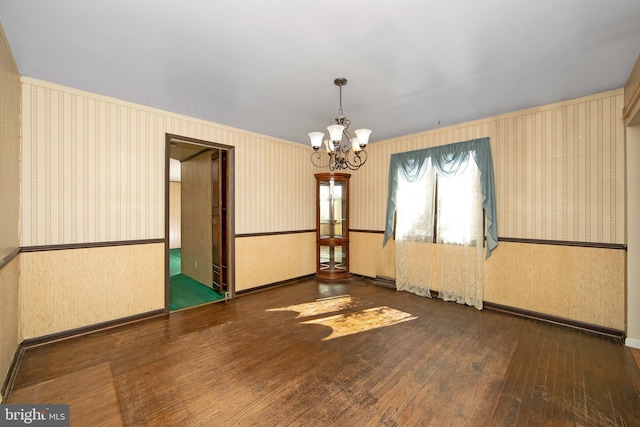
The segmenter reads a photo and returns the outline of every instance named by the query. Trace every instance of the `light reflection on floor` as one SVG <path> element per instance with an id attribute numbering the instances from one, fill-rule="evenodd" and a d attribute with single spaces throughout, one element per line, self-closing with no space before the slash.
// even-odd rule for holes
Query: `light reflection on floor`
<path id="1" fill-rule="evenodd" d="M 272 309 L 268 309 L 267 311 L 294 311 L 299 313 L 296 318 L 307 317 L 323 314 L 337 312 L 351 307 L 355 301 L 350 295 L 343 295 L 341 296 L 332 297 L 320 299 L 314 302 L 300 304 Z"/>
<path id="2" fill-rule="evenodd" d="M 320 294 L 324 297 L 330 297 L 334 296 L 347 295 L 347 288 L 344 284 L 338 283 L 319 283 L 318 286 L 318 290 Z"/>
<path id="3" fill-rule="evenodd" d="M 332 328 L 332 333 L 327 337 L 323 338 L 323 341 L 370 330 L 389 326 L 408 321 L 417 319 L 417 317 L 405 312 L 385 306 L 367 309 L 358 312 L 346 314 L 341 314 L 323 318 L 305 321 L 301 324 L 319 324 Z"/>
<path id="4" fill-rule="evenodd" d="M 326 326 L 332 328 L 332 333 L 322 340 L 326 340 L 393 325 L 416 319 L 417 317 L 405 312 L 385 306 L 371 308 L 352 313 L 337 314 L 327 317 L 303 321 L 302 324 L 313 324 Z M 341 295 L 332 297 L 324 298 L 311 302 L 265 310 L 269 312 L 291 311 L 299 313 L 295 318 L 303 318 L 339 312 L 354 306 L 360 301 L 348 295 Z"/>

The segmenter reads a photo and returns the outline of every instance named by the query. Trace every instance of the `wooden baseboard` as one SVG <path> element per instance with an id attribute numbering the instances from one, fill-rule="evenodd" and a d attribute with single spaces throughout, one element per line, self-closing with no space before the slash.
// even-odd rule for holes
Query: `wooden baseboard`
<path id="1" fill-rule="evenodd" d="M 611 338 L 624 343 L 625 334 L 624 331 L 592 324 L 541 313 L 503 305 L 490 302 L 483 302 L 484 308 L 517 316 L 559 325 L 572 328 L 599 335 L 604 337 Z"/>
<path id="2" fill-rule="evenodd" d="M 295 283 L 315 277 L 314 273 L 313 274 L 307 275 L 281 281 L 263 285 L 256 287 L 235 292 L 236 296 L 246 295 L 251 293 L 263 291 L 269 289 L 276 287 L 287 285 Z"/>
<path id="3" fill-rule="evenodd" d="M 386 288 L 392 289 L 396 289 L 395 279 L 382 276 L 371 277 L 362 275 L 355 274 L 352 276 L 366 280 L 375 285 Z"/>
<path id="4" fill-rule="evenodd" d="M 35 338 L 25 340 L 20 344 L 26 349 L 31 348 L 81 336 L 102 331 L 109 329 L 126 325 L 132 323 L 156 317 L 168 315 L 163 308 L 153 311 L 142 313 L 135 315 L 104 322 L 47 335 Z"/>
<path id="5" fill-rule="evenodd" d="M 5 403 L 13 387 L 18 370 L 19 365 L 25 350 L 21 342 L 15 351 L 14 356 L 10 365 L 1 390 L 2 402 Z"/>
<path id="6" fill-rule="evenodd" d="M 149 319 L 168 315 L 164 309 L 161 309 L 139 314 L 83 327 L 30 339 L 24 340 L 19 344 L 17 348 L 2 387 L 2 396 L 4 401 L 8 398 L 12 390 L 21 360 L 23 355 L 27 349 L 81 336 L 106 330 Z"/>
<path id="7" fill-rule="evenodd" d="M 483 307 L 488 309 L 518 316 L 546 322 L 573 328 L 596 334 L 617 340 L 624 343 L 625 335 L 624 331 L 592 324 L 559 317 L 537 312 L 522 309 L 489 302 L 483 301 Z M 390 288 L 396 289 L 395 279 L 381 276 L 374 278 L 366 278 L 372 280 L 374 284 Z M 438 298 L 438 291 L 430 291 L 432 298 Z"/>

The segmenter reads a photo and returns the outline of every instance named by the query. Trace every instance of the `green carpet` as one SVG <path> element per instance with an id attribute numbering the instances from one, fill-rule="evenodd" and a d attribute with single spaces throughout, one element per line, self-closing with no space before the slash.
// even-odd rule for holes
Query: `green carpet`
<path id="1" fill-rule="evenodd" d="M 169 266 L 170 272 L 169 276 L 171 277 L 181 273 L 181 249 L 179 248 L 169 249 Z"/>
<path id="2" fill-rule="evenodd" d="M 181 269 L 181 256 L 180 249 L 170 249 L 169 261 L 170 265 L 170 310 L 177 310 L 222 299 L 225 297 L 212 289 L 191 278 L 180 273 Z"/>

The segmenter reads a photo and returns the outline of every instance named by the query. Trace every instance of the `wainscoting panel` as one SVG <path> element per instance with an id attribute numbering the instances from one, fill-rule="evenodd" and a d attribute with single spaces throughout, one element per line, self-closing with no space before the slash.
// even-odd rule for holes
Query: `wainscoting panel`
<path id="1" fill-rule="evenodd" d="M 235 239 L 236 251 L 236 292 L 308 275 L 316 273 L 316 254 L 315 243 L 316 235 L 314 231 L 306 233 L 295 233 L 258 236 L 239 237 Z"/>
<path id="2" fill-rule="evenodd" d="M 377 233 L 357 232 L 351 231 L 349 235 L 350 237 L 350 269 L 352 273 L 372 278 L 376 277 L 391 278 L 395 277 L 395 243 L 393 239 L 389 240 L 386 246 L 382 248 L 383 233 Z"/>
<path id="3" fill-rule="evenodd" d="M 20 302 L 22 339 L 29 339 L 135 315 L 164 308 L 164 243 L 30 252 L 21 253 Z"/>
<path id="4" fill-rule="evenodd" d="M 551 315 L 620 330 L 625 330 L 625 265 L 626 255 L 625 250 L 500 242 L 501 250 L 496 250 L 485 264 L 485 301 Z"/>
<path id="5" fill-rule="evenodd" d="M 484 301 L 609 328 L 620 330 L 625 330 L 625 273 L 626 253 L 624 249 L 597 248 L 543 244 L 500 242 L 499 247 L 484 264 Z M 351 272 L 369 277 L 396 278 L 393 239 L 382 249 L 382 234 L 351 232 Z"/>
<path id="6" fill-rule="evenodd" d="M 19 327 L 19 291 L 18 287 L 20 271 L 20 261 L 21 255 L 18 255 L 4 266 L 0 268 L 0 291 L 2 296 L 1 300 L 0 319 L 0 338 L 2 345 L 0 345 L 0 381 L 4 381 L 6 375 L 13 359 L 17 346 L 22 340 Z"/>

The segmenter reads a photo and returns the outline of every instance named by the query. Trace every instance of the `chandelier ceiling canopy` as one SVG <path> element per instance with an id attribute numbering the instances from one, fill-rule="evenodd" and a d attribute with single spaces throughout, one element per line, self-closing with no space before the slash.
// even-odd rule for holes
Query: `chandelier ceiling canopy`
<path id="1" fill-rule="evenodd" d="M 372 131 L 369 129 L 358 129 L 354 131 L 355 136 L 352 136 L 349 130 L 350 120 L 344 116 L 342 108 L 342 87 L 347 84 L 347 78 L 336 78 L 333 83 L 340 88 L 339 108 L 337 117 L 333 120 L 327 128 L 329 135 L 329 139 L 324 139 L 324 132 L 317 131 L 308 133 L 314 152 L 311 157 L 311 161 L 316 167 L 323 168 L 328 167 L 331 171 L 348 169 L 351 170 L 357 170 L 367 161 L 367 154 L 365 149 Z M 328 157 L 327 161 L 321 161 L 323 151 L 319 150 L 323 143 Z"/>

